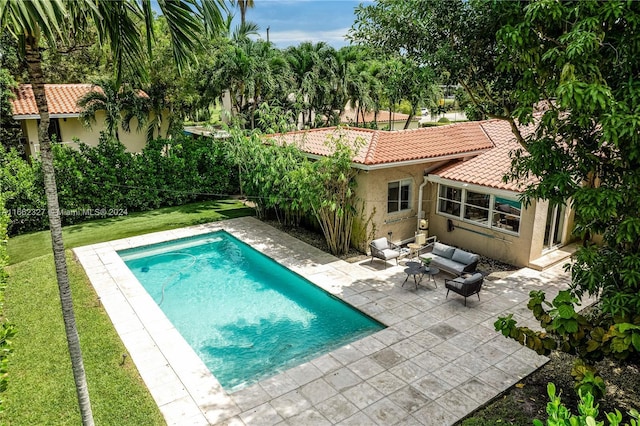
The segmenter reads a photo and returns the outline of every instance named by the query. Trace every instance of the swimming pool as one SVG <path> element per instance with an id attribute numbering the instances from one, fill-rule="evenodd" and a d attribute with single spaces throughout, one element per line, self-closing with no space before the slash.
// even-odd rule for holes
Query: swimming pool
<path id="1" fill-rule="evenodd" d="M 167 317 L 213 373 L 226 390 L 235 390 L 383 329 L 383 325 L 348 305 L 225 232 L 217 232 L 131 249 L 119 251 L 119 255 Z"/>

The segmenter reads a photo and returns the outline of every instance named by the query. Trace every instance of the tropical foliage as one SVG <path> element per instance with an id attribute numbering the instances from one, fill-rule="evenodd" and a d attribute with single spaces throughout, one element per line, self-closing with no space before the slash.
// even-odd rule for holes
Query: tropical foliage
<path id="1" fill-rule="evenodd" d="M 604 426 L 605 422 L 597 420 L 599 415 L 598 405 L 595 404 L 594 396 L 587 392 L 579 392 L 580 400 L 578 406 L 578 415 L 574 414 L 562 403 L 560 394 L 556 394 L 556 389 L 554 383 L 549 383 L 547 389 L 549 400 L 547 407 L 548 417 L 546 423 L 547 426 Z M 612 426 L 617 426 L 622 425 L 623 414 L 617 409 L 612 413 L 604 413 L 607 420 L 607 425 Z M 634 409 L 629 414 L 631 417 L 630 423 L 624 423 L 625 426 L 636 426 L 639 424 L 640 414 Z M 536 418 L 533 422 L 533 426 L 542 426 L 545 424 Z"/>
<path id="2" fill-rule="evenodd" d="M 241 132 L 235 132 L 229 143 L 229 148 L 233 159 L 239 167 L 243 193 L 255 204 L 258 217 L 266 217 L 271 211 L 284 226 L 297 226 L 304 220 L 314 219 L 322 230 L 330 251 L 335 254 L 344 254 L 349 250 L 354 220 L 356 216 L 358 202 L 355 195 L 355 180 L 356 170 L 351 167 L 355 147 L 346 144 L 339 130 L 325 143 L 332 148 L 333 154 L 315 161 L 309 160 L 296 145 L 286 143 L 277 137 L 266 137 L 256 132 L 248 136 Z"/>
<path id="3" fill-rule="evenodd" d="M 8 378 L 9 374 L 8 369 L 9 358 L 13 350 L 11 341 L 16 331 L 14 326 L 8 322 L 4 315 L 4 298 L 7 276 L 5 269 L 8 263 L 7 248 L 7 225 L 9 221 L 8 215 L 5 213 L 3 196 L 0 193 L 0 395 L 4 392 L 8 385 Z M 0 411 L 3 411 L 3 402 L 0 398 Z"/>
<path id="4" fill-rule="evenodd" d="M 54 163 L 58 180 L 58 194 L 65 224 L 153 209 L 160 207 L 179 205 L 192 201 L 213 199 L 236 193 L 238 189 L 236 168 L 232 167 L 222 144 L 210 138 L 198 139 L 183 136 L 169 140 L 159 139 L 151 140 L 141 154 L 128 153 L 122 143 L 104 136 L 97 147 L 91 147 L 81 143 L 79 150 L 61 145 L 53 145 Z M 0 181 L 6 201 L 7 210 L 11 213 L 10 233 L 15 234 L 44 229 L 47 223 L 41 164 L 36 159 L 31 163 L 23 160 L 14 152 L 0 152 Z"/>

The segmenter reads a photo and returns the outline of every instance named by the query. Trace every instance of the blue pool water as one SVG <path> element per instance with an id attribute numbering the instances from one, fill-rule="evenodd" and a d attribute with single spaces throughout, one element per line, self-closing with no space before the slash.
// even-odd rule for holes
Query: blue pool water
<path id="1" fill-rule="evenodd" d="M 343 302 L 223 231 L 122 251 L 119 254 L 147 291 L 224 387 L 229 390 L 236 389 L 301 363 L 382 329 L 383 325 Z"/>

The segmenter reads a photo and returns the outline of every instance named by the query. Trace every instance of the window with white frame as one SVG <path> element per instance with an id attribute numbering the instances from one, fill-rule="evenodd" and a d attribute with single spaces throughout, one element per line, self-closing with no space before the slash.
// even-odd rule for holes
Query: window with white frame
<path id="1" fill-rule="evenodd" d="M 464 221 L 510 233 L 519 234 L 521 211 L 521 203 L 517 200 L 479 191 L 440 184 L 438 194 L 438 213 L 447 216 L 451 216 Z"/>
<path id="2" fill-rule="evenodd" d="M 387 213 L 394 213 L 410 209 L 411 207 L 412 179 L 405 179 L 403 180 L 388 182 L 388 194 Z"/>

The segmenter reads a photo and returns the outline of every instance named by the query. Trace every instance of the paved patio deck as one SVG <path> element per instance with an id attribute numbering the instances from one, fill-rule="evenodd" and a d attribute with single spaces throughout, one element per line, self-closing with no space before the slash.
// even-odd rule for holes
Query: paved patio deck
<path id="1" fill-rule="evenodd" d="M 463 298 L 452 293 L 445 300 L 444 274 L 436 275 L 438 288 L 425 282 L 416 291 L 411 280 L 401 287 L 405 278 L 403 262 L 385 265 L 379 260 L 351 264 L 329 255 L 253 218 L 247 217 L 76 248 L 74 252 L 84 267 L 100 299 L 168 424 L 173 425 L 278 425 L 450 425 L 461 419 L 547 362 L 545 358 L 494 331 L 493 323 L 500 314 L 513 313 L 522 325 L 536 326 L 535 321 L 526 307 L 529 290 L 540 289 L 547 291 L 549 300 L 568 285 L 569 279 L 560 266 L 541 272 L 525 268 L 497 282 L 485 280 L 479 302 L 476 296 L 469 297 L 465 308 Z M 145 291 L 117 254 L 118 250 L 214 231 L 221 228 L 388 326 L 386 329 L 236 392 L 226 392 Z"/>

